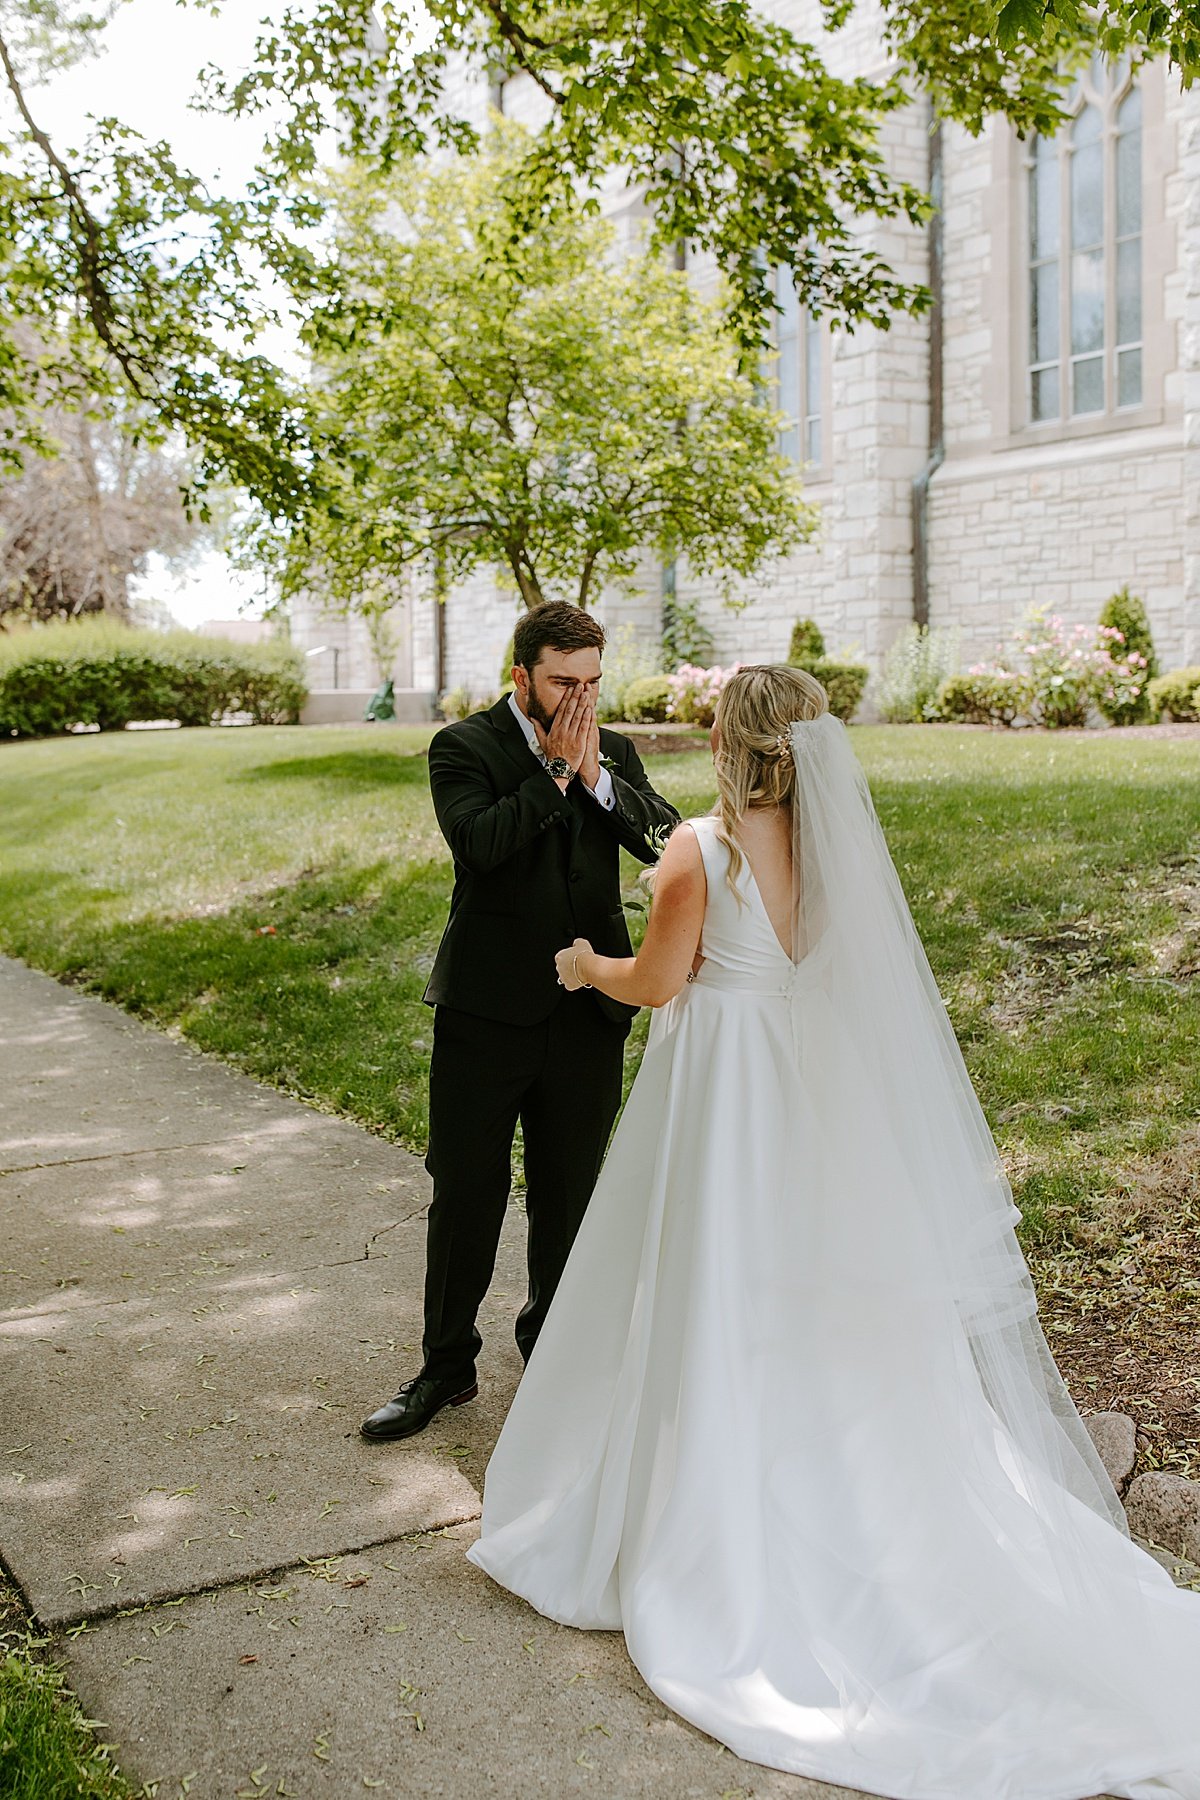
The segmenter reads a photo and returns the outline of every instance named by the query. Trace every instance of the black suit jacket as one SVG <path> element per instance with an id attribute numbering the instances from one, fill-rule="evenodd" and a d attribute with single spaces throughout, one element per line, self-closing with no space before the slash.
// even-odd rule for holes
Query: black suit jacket
<path id="1" fill-rule="evenodd" d="M 622 844 L 643 863 L 655 863 L 667 834 L 680 820 L 677 811 L 653 790 L 633 746 L 624 735 L 600 728 L 601 754 L 612 762 L 615 808 L 605 809 L 574 780 L 564 794 L 532 752 L 506 697 L 488 710 L 442 728 L 431 741 L 428 756 L 431 789 L 438 822 L 454 856 L 455 877 L 449 918 L 423 999 L 493 1020 L 533 1024 L 547 1017 L 560 996 L 553 955 L 577 937 L 586 937 L 599 953 L 620 958 L 633 954 L 619 891 L 619 848 Z M 627 1028 L 636 1010 L 593 991 L 591 997 L 608 1017 Z"/>

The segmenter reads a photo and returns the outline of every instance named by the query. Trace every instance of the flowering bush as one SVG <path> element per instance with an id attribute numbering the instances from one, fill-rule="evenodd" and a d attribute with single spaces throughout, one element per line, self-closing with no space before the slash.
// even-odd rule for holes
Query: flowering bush
<path id="1" fill-rule="evenodd" d="M 1097 690 L 1096 701 L 1102 713 L 1113 725 L 1132 724 L 1149 715 L 1148 687 L 1150 675 L 1149 658 L 1137 649 L 1127 647 L 1125 634 L 1115 626 L 1100 625 L 1099 632 L 1101 642 L 1096 657 Z"/>
<path id="2" fill-rule="evenodd" d="M 1010 724 L 1019 718 L 1051 728 L 1085 726 L 1094 707 L 1112 724 L 1128 724 L 1161 710 L 1151 680 L 1156 667 L 1145 607 L 1124 588 L 1105 604 L 1098 629 L 1082 624 L 1067 627 L 1062 617 L 1037 606 L 1028 611 L 1010 646 L 991 661 L 973 664 L 966 674 L 944 681 L 936 696 L 936 715 L 944 719 Z M 1190 691 L 1179 700 L 1185 707 L 1190 704 Z"/>
<path id="3" fill-rule="evenodd" d="M 713 724 L 718 696 L 726 680 L 743 666 L 738 662 L 725 669 L 718 666 L 705 668 L 685 663 L 666 679 L 669 690 L 667 714 L 671 721 L 709 727 Z"/>
<path id="4" fill-rule="evenodd" d="M 1014 658 L 1028 674 L 1031 686 L 1033 715 L 1037 722 L 1051 728 L 1084 726 L 1099 690 L 1106 653 L 1097 646 L 1094 628 L 1081 624 L 1068 628 L 1059 614 L 1048 615 L 1044 607 L 1035 607 L 1027 614 L 1025 623 L 1015 634 Z"/>
<path id="5" fill-rule="evenodd" d="M 1149 682 L 1160 673 L 1148 614 L 1144 602 L 1125 585 L 1106 601 L 1099 615 L 1101 648 L 1108 650 L 1115 666 L 1115 680 L 1101 682 L 1097 704 L 1112 724 L 1132 724 L 1151 717 Z M 1110 685 L 1114 689 L 1111 695 L 1106 691 Z"/>

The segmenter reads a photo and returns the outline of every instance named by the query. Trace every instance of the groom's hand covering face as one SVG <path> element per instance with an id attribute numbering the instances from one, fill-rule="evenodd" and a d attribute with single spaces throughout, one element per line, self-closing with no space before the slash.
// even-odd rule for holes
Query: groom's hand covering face
<path id="1" fill-rule="evenodd" d="M 529 671 L 518 665 L 512 670 L 519 703 L 534 725 L 542 750 L 550 757 L 561 756 L 586 777 L 592 772 L 591 786 L 599 776 L 599 735 L 594 711 L 601 677 L 601 656 L 598 648 L 590 647 L 572 651 L 544 649 L 536 664 Z"/>

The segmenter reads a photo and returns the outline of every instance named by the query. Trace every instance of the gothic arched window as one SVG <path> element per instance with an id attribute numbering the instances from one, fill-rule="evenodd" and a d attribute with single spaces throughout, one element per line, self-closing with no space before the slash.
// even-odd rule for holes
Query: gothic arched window
<path id="1" fill-rule="evenodd" d="M 1111 65 L 1097 55 L 1071 90 L 1072 119 L 1055 138 L 1034 138 L 1028 158 L 1029 228 L 1029 347 L 1028 416 L 1033 425 L 1119 411 L 1142 402 L 1142 256 L 1141 93 L 1131 81 L 1127 60 Z"/>

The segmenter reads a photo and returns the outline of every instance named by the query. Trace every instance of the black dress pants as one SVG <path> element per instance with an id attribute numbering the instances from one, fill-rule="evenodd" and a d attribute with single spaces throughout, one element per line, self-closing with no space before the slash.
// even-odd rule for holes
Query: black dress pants
<path id="1" fill-rule="evenodd" d="M 430 1136 L 426 1166 L 435 1186 L 428 1218 L 423 1371 L 429 1377 L 470 1384 L 482 1341 L 475 1319 L 492 1277 L 511 1184 L 511 1154 L 518 1117 L 523 1128 L 528 1236 L 528 1297 L 516 1320 L 515 1339 L 526 1362 L 540 1331 L 593 1190 L 620 1102 L 626 1027 L 605 1018 L 587 991 L 563 992 L 549 1018 L 531 1025 L 492 1021 L 444 1006 L 436 1006 L 430 1078 Z"/>

